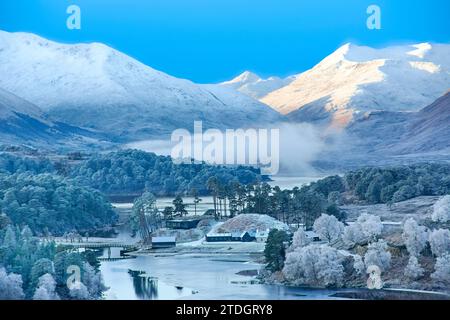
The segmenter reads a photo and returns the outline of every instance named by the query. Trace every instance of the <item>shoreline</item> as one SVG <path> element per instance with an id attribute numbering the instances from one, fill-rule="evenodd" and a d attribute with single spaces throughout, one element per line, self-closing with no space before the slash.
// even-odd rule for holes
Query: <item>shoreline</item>
<path id="1" fill-rule="evenodd" d="M 377 290 L 371 290 L 364 287 L 325 288 L 318 287 L 298 286 L 289 285 L 281 283 L 272 283 L 266 282 L 255 275 L 249 275 L 243 274 L 249 271 L 255 271 L 253 270 L 243 269 L 235 274 L 257 280 L 260 285 L 272 285 L 284 287 L 290 289 L 297 289 L 311 291 L 329 290 L 336 291 L 328 296 L 339 299 L 364 300 L 383 300 L 387 299 L 392 300 L 450 300 L 450 293 L 444 292 L 403 288 L 390 288 L 388 287 Z M 180 255 L 222 256 L 234 256 L 239 255 L 248 257 L 248 262 L 261 263 L 262 252 L 241 252 L 205 251 L 185 251 L 179 252 L 154 250 L 145 252 L 133 252 L 128 254 L 136 257 L 143 256 L 164 257 L 168 257 Z"/>

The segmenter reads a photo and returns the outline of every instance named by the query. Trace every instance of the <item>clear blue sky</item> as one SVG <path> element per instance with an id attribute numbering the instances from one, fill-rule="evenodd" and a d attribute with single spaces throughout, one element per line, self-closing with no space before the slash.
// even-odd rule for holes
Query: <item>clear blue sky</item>
<path id="1" fill-rule="evenodd" d="M 342 44 L 348 42 L 379 47 L 387 44 L 429 41 L 450 43 L 450 0 L 444 0 L 269 0 L 0 0 L 0 29 L 8 31 L 23 31 L 32 32 L 53 40 L 71 43 L 96 41 L 105 43 L 136 58 L 150 66 L 178 77 L 187 78 L 197 82 L 214 82 L 228 79 L 247 69 L 264 76 L 276 75 L 283 76 L 299 72 L 311 67 Z M 382 10 L 382 30 L 371 31 L 366 28 L 366 8 L 371 4 L 378 4 Z M 70 30 L 66 28 L 66 8 L 71 4 L 79 5 L 82 11 L 82 30 Z"/>

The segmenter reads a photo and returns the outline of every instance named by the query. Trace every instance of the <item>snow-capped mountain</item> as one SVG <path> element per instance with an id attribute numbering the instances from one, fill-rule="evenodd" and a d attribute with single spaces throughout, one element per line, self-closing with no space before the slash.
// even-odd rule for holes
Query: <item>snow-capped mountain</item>
<path id="1" fill-rule="evenodd" d="M 260 99 L 272 92 L 289 84 L 296 79 L 294 76 L 285 78 L 284 79 L 277 77 L 270 77 L 266 79 L 262 79 L 257 75 L 249 71 L 246 71 L 241 74 L 233 79 L 232 80 L 220 83 L 221 86 L 231 88 L 247 95 L 251 97 L 256 99 Z"/>
<path id="2" fill-rule="evenodd" d="M 20 117 L 20 115 L 25 115 L 31 118 L 40 119 L 44 122 L 46 121 L 42 119 L 43 115 L 42 111 L 36 106 L 0 88 L 0 118 L 3 122 L 9 119 L 14 119 Z"/>
<path id="3" fill-rule="evenodd" d="M 245 74 L 225 84 L 236 88 L 240 91 L 258 99 L 283 114 L 294 120 L 303 121 L 315 121 L 322 120 L 328 123 L 331 117 L 335 126 L 346 126 L 355 116 L 362 115 L 367 111 L 379 110 L 392 111 L 416 111 L 428 105 L 446 92 L 450 87 L 450 44 L 437 44 L 423 43 L 419 44 L 389 47 L 381 49 L 377 49 L 349 44 L 343 46 L 322 61 L 312 69 L 289 78 L 289 83 L 280 88 L 269 92 L 262 97 L 248 89 L 251 85 L 262 82 L 257 77 Z"/>
<path id="4" fill-rule="evenodd" d="M 420 162 L 434 162 L 439 161 L 448 162 L 450 158 L 450 91 L 428 106 L 418 111 L 373 111 L 365 113 L 362 117 L 355 118 L 340 134 L 327 135 L 327 146 L 317 158 L 321 160 L 315 161 L 314 166 L 328 170 L 340 171 L 357 168 L 363 166 L 376 166 L 410 164 Z"/>
<path id="5" fill-rule="evenodd" d="M 187 80 L 179 79 L 153 69 L 126 55 L 105 45 L 98 43 L 69 45 L 56 43 L 29 33 L 11 33 L 0 31 L 0 86 L 38 106 L 51 116 L 61 121 L 78 126 L 97 129 L 111 134 L 116 138 L 126 140 L 137 140 L 169 133 L 176 128 L 192 128 L 194 120 L 203 120 L 205 127 L 227 128 L 244 127 L 275 121 L 280 116 L 267 106 L 253 99 L 229 89 L 218 86 L 199 85 Z"/>
<path id="6" fill-rule="evenodd" d="M 399 155 L 438 152 L 450 155 L 450 91 L 430 105 L 417 112 L 407 112 L 377 111 L 368 113 L 362 118 L 357 119 L 348 126 L 347 133 L 353 144 L 349 147 L 360 152 L 377 153 L 381 155 Z"/>
<path id="7" fill-rule="evenodd" d="M 450 91 L 430 105 L 413 115 L 411 120 L 408 125 L 405 134 L 399 139 L 400 141 L 396 146 L 394 152 L 399 154 L 410 153 L 433 152 L 444 150 L 450 155 Z"/>
<path id="8" fill-rule="evenodd" d="M 38 107 L 26 101 L 7 91 L 0 88 L 0 144 L 23 144 L 37 146 L 55 147 L 70 146 L 74 147 L 79 146 L 96 145 L 101 135 L 99 134 L 48 119 Z"/>

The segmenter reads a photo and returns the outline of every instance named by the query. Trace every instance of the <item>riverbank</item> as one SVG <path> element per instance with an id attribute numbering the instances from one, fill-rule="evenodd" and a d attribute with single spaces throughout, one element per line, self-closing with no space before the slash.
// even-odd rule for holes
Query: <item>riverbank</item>
<path id="1" fill-rule="evenodd" d="M 436 292 L 430 291 L 410 290 L 406 289 L 385 289 L 379 290 L 360 289 L 353 291 L 346 291 L 334 293 L 331 297 L 352 299 L 369 300 L 450 300 L 450 295 L 445 293 Z"/>
<path id="2" fill-rule="evenodd" d="M 260 270 L 264 265 L 255 261 L 255 256 L 248 254 L 166 253 L 150 253 L 139 255 L 136 259 L 106 262 L 102 262 L 101 269 L 106 285 L 111 288 L 105 298 L 110 299 L 117 299 L 134 300 L 138 299 L 149 300 L 167 299 L 172 300 L 214 300 L 218 299 L 247 300 L 339 300 L 358 299 L 379 300 L 383 299 L 396 300 L 436 300 L 449 299 L 449 296 L 437 292 L 400 289 L 369 290 L 364 288 L 312 288 L 260 283 L 255 275 L 255 270 Z"/>

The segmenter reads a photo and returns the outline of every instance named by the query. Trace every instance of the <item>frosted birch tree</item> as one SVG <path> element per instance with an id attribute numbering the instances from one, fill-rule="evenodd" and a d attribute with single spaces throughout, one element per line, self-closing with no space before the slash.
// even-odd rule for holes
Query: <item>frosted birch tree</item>
<path id="1" fill-rule="evenodd" d="M 417 257 L 412 255 L 409 259 L 408 263 L 404 271 L 404 275 L 409 278 L 415 280 L 423 276 L 424 272 L 424 270 L 420 265 L 418 261 Z"/>
<path id="2" fill-rule="evenodd" d="M 301 227 L 294 233 L 293 237 L 293 241 L 291 246 L 290 249 L 293 250 L 309 245 L 311 242 L 311 241 L 306 235 L 306 233 L 302 227 Z"/>
<path id="3" fill-rule="evenodd" d="M 0 268 L 0 300 L 19 300 L 24 299 L 24 293 L 22 287 L 23 284 L 21 276 L 13 273 L 8 274 L 4 268 Z"/>
<path id="4" fill-rule="evenodd" d="M 94 268 L 88 263 L 84 263 L 83 266 L 84 273 L 82 279 L 82 281 L 85 285 L 91 297 L 94 298 L 98 297 L 102 292 L 106 290 L 101 273 L 100 272 L 96 272 Z"/>
<path id="5" fill-rule="evenodd" d="M 448 284 L 450 283 L 450 253 L 446 253 L 436 259 L 435 270 L 431 275 L 433 279 L 443 283 Z"/>
<path id="6" fill-rule="evenodd" d="M 73 299 L 80 300 L 87 300 L 91 298 L 89 292 L 88 288 L 81 282 L 78 285 L 73 287 L 69 289 L 69 294 Z"/>
<path id="7" fill-rule="evenodd" d="M 285 265 L 283 269 L 283 273 L 288 280 L 296 284 L 301 284 L 315 286 L 326 287 L 333 286 L 337 287 L 342 286 L 344 274 L 344 268 L 342 264 L 342 257 L 337 250 L 327 245 L 321 245 L 313 244 L 298 249 L 287 254 Z"/>
<path id="8" fill-rule="evenodd" d="M 438 222 L 447 223 L 450 219 L 450 195 L 446 195 L 438 200 L 434 205 L 433 208 L 432 216 L 431 217 L 433 221 Z"/>
<path id="9" fill-rule="evenodd" d="M 38 286 L 34 294 L 33 299 L 34 300 L 58 300 L 60 299 L 57 293 L 56 292 L 56 282 L 51 274 L 47 273 L 40 277 L 38 282 Z"/>
<path id="10" fill-rule="evenodd" d="M 356 271 L 358 275 L 361 275 L 365 273 L 365 269 L 366 269 L 363 259 L 359 254 L 353 256 L 354 261 L 353 266 L 354 270 Z"/>
<path id="11" fill-rule="evenodd" d="M 366 253 L 364 257 L 364 262 L 367 267 L 374 265 L 379 267 L 383 272 L 389 268 L 391 259 L 391 253 L 387 250 L 389 245 L 383 240 L 379 240 L 376 242 L 370 243 L 368 247 L 368 251 Z"/>
<path id="12" fill-rule="evenodd" d="M 366 214 L 361 214 L 358 218 L 356 222 L 344 228 L 343 240 L 347 244 L 353 246 L 357 244 L 362 245 L 375 240 L 382 234 L 383 226 L 380 218 L 377 216 Z"/>
<path id="13" fill-rule="evenodd" d="M 336 217 L 324 214 L 323 214 L 314 222 L 313 229 L 318 235 L 322 239 L 331 242 L 339 239 L 343 233 L 344 227 L 343 223 L 339 221 Z"/>
<path id="14" fill-rule="evenodd" d="M 374 241 L 381 235 L 383 228 L 383 226 L 380 217 L 378 216 L 366 214 L 362 214 L 358 219 L 358 222 L 361 226 L 363 234 L 364 234 L 368 241 Z"/>
<path id="15" fill-rule="evenodd" d="M 417 257 L 425 247 L 427 243 L 428 237 L 428 233 L 426 227 L 419 225 L 414 219 L 410 218 L 404 222 L 402 237 L 404 241 L 406 247 L 410 255 Z"/>
<path id="16" fill-rule="evenodd" d="M 432 231 L 429 236 L 429 241 L 432 253 L 436 256 L 439 257 L 445 254 L 450 253 L 450 231 L 447 229 L 438 229 Z"/>

